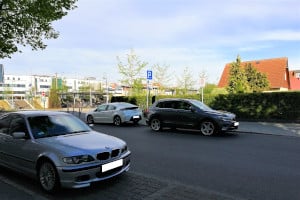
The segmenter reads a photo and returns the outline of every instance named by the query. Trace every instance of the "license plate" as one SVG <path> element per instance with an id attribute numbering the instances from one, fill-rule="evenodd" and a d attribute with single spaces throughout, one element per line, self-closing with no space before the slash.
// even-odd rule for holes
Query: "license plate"
<path id="1" fill-rule="evenodd" d="M 137 116 L 133 116 L 133 119 L 139 119 L 141 117 Z"/>
<path id="2" fill-rule="evenodd" d="M 235 122 L 234 125 L 235 126 L 239 126 L 239 122 Z"/>
<path id="3" fill-rule="evenodd" d="M 104 172 L 108 171 L 112 169 L 114 169 L 123 165 L 123 159 L 122 159 L 115 161 L 102 165 L 102 172 Z"/>

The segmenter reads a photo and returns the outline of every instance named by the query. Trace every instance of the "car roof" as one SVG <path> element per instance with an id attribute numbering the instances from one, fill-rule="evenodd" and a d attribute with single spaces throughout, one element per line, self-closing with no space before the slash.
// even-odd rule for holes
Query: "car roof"
<path id="1" fill-rule="evenodd" d="M 120 107 L 128 107 L 129 105 L 129 107 L 133 106 L 137 106 L 136 105 L 126 102 L 114 102 L 106 104 L 109 105 L 114 105 Z"/>
<path id="2" fill-rule="evenodd" d="M 197 99 L 192 99 L 178 98 L 165 98 L 157 100 L 157 102 L 168 101 L 190 101 L 195 100 Z"/>
<path id="3" fill-rule="evenodd" d="M 69 115 L 69 113 L 58 111 L 51 111 L 35 110 L 22 110 L 20 111 L 8 112 L 5 114 L 19 114 L 25 116 L 32 116 L 49 115 L 67 115 L 65 114 Z"/>

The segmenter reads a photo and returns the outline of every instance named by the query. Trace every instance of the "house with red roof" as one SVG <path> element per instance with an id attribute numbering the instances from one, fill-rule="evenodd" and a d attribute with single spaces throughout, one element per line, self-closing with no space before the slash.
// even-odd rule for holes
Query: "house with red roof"
<path id="1" fill-rule="evenodd" d="M 289 72 L 288 63 L 288 59 L 287 57 L 283 57 L 281 58 L 277 58 L 258 60 L 251 61 L 241 62 L 241 64 L 244 68 L 249 63 L 260 72 L 266 74 L 270 84 L 270 90 L 300 90 L 300 70 L 290 71 Z M 225 87 L 228 85 L 230 68 L 231 67 L 231 63 L 227 63 L 224 68 L 221 78 L 219 82 L 218 87 Z"/>

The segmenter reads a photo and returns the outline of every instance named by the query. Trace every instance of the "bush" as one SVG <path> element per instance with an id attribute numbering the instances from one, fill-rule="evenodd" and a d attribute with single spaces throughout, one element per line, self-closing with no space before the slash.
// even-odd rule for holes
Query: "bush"
<path id="1" fill-rule="evenodd" d="M 258 121 L 287 121 L 300 122 L 300 92 L 274 92 L 272 93 L 252 93 L 230 94 L 221 94 L 217 95 L 209 94 L 204 94 L 204 103 L 214 109 L 219 110 L 224 110 L 235 113 L 239 120 Z M 111 102 L 122 101 L 132 103 L 139 106 L 143 110 L 145 110 L 147 106 L 147 99 L 145 95 L 140 96 L 124 97 L 113 97 Z M 157 100 L 164 98 L 178 98 L 197 99 L 201 101 L 201 95 L 197 94 L 198 95 L 176 95 L 172 96 L 168 95 L 159 95 L 154 98 Z M 152 103 L 152 96 L 149 96 L 149 107 Z"/>
<path id="2" fill-rule="evenodd" d="M 300 121 L 300 92 L 275 92 L 271 93 L 257 93 L 235 94 L 219 95 L 211 102 L 210 106 L 215 109 L 222 110 L 226 110 L 235 113 L 240 119 L 251 120 L 259 120 L 268 121 L 279 120 L 296 121 Z"/>

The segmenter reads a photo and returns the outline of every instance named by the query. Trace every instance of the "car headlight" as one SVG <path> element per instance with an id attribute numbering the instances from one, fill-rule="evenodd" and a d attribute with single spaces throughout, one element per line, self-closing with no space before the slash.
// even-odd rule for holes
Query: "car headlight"
<path id="1" fill-rule="evenodd" d="M 94 161 L 94 158 L 92 156 L 88 155 L 81 155 L 79 156 L 65 157 L 63 158 L 63 162 L 67 163 L 68 164 L 79 164 L 85 162 L 89 162 Z"/>

